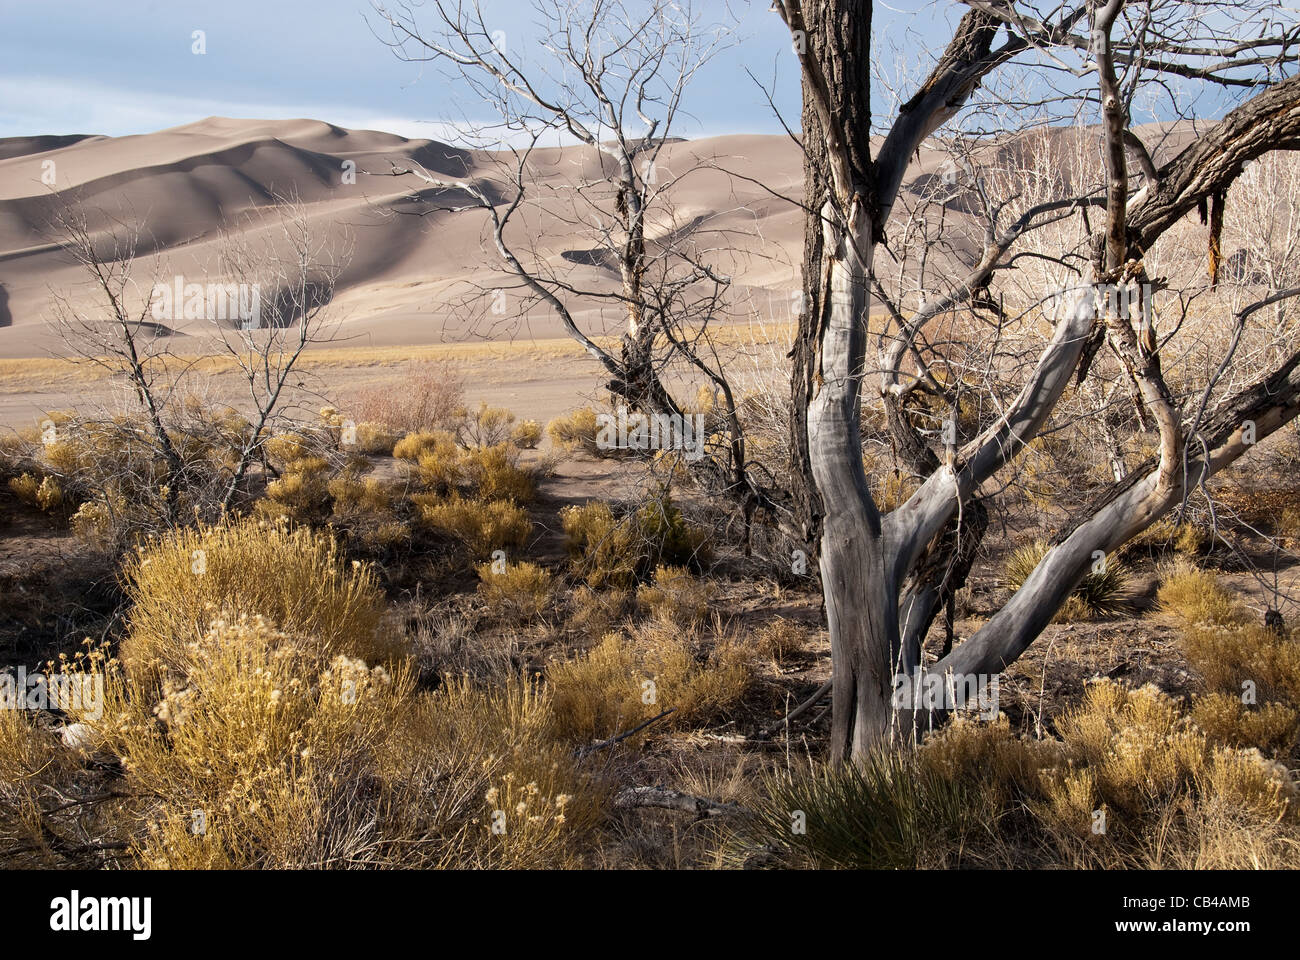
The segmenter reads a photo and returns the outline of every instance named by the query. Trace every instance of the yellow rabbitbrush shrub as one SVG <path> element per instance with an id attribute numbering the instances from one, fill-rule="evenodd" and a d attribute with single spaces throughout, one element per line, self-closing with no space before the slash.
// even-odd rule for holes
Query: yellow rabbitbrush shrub
<path id="1" fill-rule="evenodd" d="M 1178 558 L 1161 569 L 1161 584 L 1157 593 L 1158 608 L 1166 617 L 1181 625 L 1200 625 L 1229 628 L 1244 624 L 1249 619 L 1246 611 L 1228 591 L 1224 589 L 1213 572 L 1199 567 L 1186 558 Z"/>
<path id="2" fill-rule="evenodd" d="M 655 570 L 654 585 L 642 584 L 637 589 L 638 603 L 649 611 L 654 620 L 686 628 L 704 623 L 707 618 L 711 601 L 717 590 L 712 583 L 696 579 L 685 568 L 659 565 Z"/>
<path id="3" fill-rule="evenodd" d="M 454 454 L 457 447 L 454 435 L 444 430 L 419 430 L 407 434 L 397 442 L 392 451 L 393 457 L 414 463 L 427 453 L 438 451 L 447 451 Z"/>
<path id="4" fill-rule="evenodd" d="M 675 630 L 652 625 L 638 630 L 632 640 L 617 632 L 608 634 L 594 649 L 574 659 L 548 666 L 547 681 L 553 695 L 557 727 L 562 734 L 580 742 L 613 737 L 670 708 L 676 711 L 660 723 L 667 727 L 697 726 L 722 716 L 742 698 L 752 684 L 753 671 L 742 649 L 733 643 L 719 643 L 705 656 L 698 656 L 690 643 Z"/>
<path id="5" fill-rule="evenodd" d="M 1240 695 L 1214 692 L 1197 697 L 1193 705 L 1192 719 L 1212 742 L 1243 748 L 1255 747 L 1266 755 L 1279 759 L 1289 757 L 1295 749 L 1300 738 L 1300 711 L 1283 703 L 1270 702 L 1255 708 L 1242 702 Z"/>
<path id="6" fill-rule="evenodd" d="M 687 521 L 668 495 L 662 491 L 636 510 L 617 517 L 609 503 L 594 500 L 582 506 L 565 506 L 560 515 L 574 571 L 594 589 L 609 587 L 626 590 L 660 565 L 687 568 L 697 573 L 710 562 L 711 554 L 708 531 Z"/>
<path id="7" fill-rule="evenodd" d="M 369 567 L 346 564 L 333 537 L 307 528 L 288 529 L 283 525 L 244 520 L 180 531 L 151 543 L 128 560 L 124 569 L 127 594 L 133 606 L 128 633 L 122 645 L 122 658 L 133 677 L 160 668 L 183 675 L 192 657 L 191 645 L 204 636 L 217 616 L 264 615 L 285 631 L 312 637 L 324 659 L 343 653 L 373 661 L 390 657 L 396 652 L 394 632 L 383 629 L 383 596 Z"/>
<path id="8" fill-rule="evenodd" d="M 455 494 L 445 500 L 434 499 L 416 500 L 421 519 L 432 528 L 443 531 L 461 541 L 475 557 L 486 558 L 496 549 L 523 547 L 533 527 L 526 510 L 508 501 L 491 501 L 475 499 L 465 499 Z"/>
<path id="9" fill-rule="evenodd" d="M 496 572 L 494 562 L 480 564 L 476 569 L 481 581 L 478 587 L 478 594 L 486 603 L 493 617 L 525 622 L 535 619 L 548 608 L 554 592 L 554 577 L 536 563 L 524 562 L 509 564 L 502 572 Z"/>
<path id="10" fill-rule="evenodd" d="M 516 424 L 513 428 L 509 438 L 511 443 L 521 449 L 535 449 L 541 441 L 543 432 L 541 425 L 535 420 L 524 420 Z"/>
<path id="11" fill-rule="evenodd" d="M 63 501 L 63 491 L 57 480 L 49 474 L 39 479 L 28 473 L 24 473 L 20 476 L 9 480 L 9 488 L 22 502 L 48 512 L 61 505 Z"/>
<path id="12" fill-rule="evenodd" d="M 282 518 L 296 522 L 308 522 L 319 519 L 327 512 L 330 496 L 327 475 L 331 465 L 322 457 L 307 456 L 286 461 L 280 477 L 267 483 L 264 498 L 255 504 L 258 515 L 274 520 Z"/>
<path id="13" fill-rule="evenodd" d="M 810 775 L 776 777 L 753 808 L 759 833 L 746 839 L 773 844 L 787 864 L 857 867 L 937 866 L 1155 868 L 1294 868 L 1300 844 L 1300 796 L 1286 768 L 1265 759 L 1257 750 L 1215 746 L 1179 709 L 1175 701 L 1151 686 L 1133 691 L 1109 680 L 1090 684 L 1081 703 L 1058 723 L 1061 740 L 1017 736 L 1004 716 L 988 724 L 960 714 L 910 753 L 873 754 L 862 766 L 862 774 L 814 767 Z M 789 810 L 807 812 L 807 831 L 791 835 Z"/>
<path id="14" fill-rule="evenodd" d="M 546 431 L 555 445 L 567 449 L 580 449 L 592 457 L 612 456 L 616 451 L 600 449 L 597 443 L 599 431 L 597 413 L 593 408 L 586 407 L 558 417 L 548 423 Z"/>
<path id="15" fill-rule="evenodd" d="M 575 767 L 571 751 L 552 734 L 550 704 L 542 691 L 516 680 L 490 693 L 462 680 L 449 680 L 434 694 L 415 694 L 410 667 L 403 663 L 390 670 L 342 654 L 324 662 L 315 655 L 319 642 L 282 633 L 260 618 L 216 622 L 197 644 L 186 673 L 155 702 L 118 682 L 101 725 L 107 747 L 123 761 L 131 798 L 117 812 L 134 839 L 129 852 L 146 868 L 298 869 L 373 866 L 437 868 L 578 866 L 583 836 L 595 825 L 604 799 L 598 786 Z M 505 826 L 505 834 L 492 832 L 494 817 Z"/>
<path id="16" fill-rule="evenodd" d="M 1214 573 L 1183 563 L 1171 566 L 1158 593 L 1161 610 L 1181 628 L 1183 650 L 1191 666 L 1203 677 L 1207 690 L 1239 699 L 1248 694 L 1248 700 L 1263 705 L 1275 701 L 1294 710 L 1300 710 L 1300 645 L 1293 634 L 1284 634 L 1257 623 L 1242 603 L 1223 587 Z"/>

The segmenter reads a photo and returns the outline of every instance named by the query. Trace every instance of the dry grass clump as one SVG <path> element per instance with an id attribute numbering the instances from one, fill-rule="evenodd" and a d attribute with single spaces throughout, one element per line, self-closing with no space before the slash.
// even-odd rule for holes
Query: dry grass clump
<path id="1" fill-rule="evenodd" d="M 492 617 L 520 622 L 527 622 L 537 618 L 551 605 L 555 587 L 553 575 L 538 565 L 530 562 L 508 564 L 498 571 L 496 561 L 479 565 L 476 569 L 481 581 L 478 587 L 478 594 L 485 602 Z"/>
<path id="2" fill-rule="evenodd" d="M 752 642 L 756 654 L 780 664 L 785 662 L 802 651 L 808 640 L 806 629 L 795 621 L 780 616 L 766 622 L 754 632 Z"/>
<path id="3" fill-rule="evenodd" d="M 382 628 L 383 597 L 368 566 L 345 563 L 333 537 L 308 529 L 245 520 L 179 531 L 155 541 L 128 559 L 124 571 L 127 595 L 133 604 L 130 627 L 122 646 L 122 658 L 132 676 L 138 679 L 169 672 L 183 677 L 194 655 L 192 645 L 205 635 L 217 617 L 266 616 L 280 629 L 313 639 L 323 659 L 342 654 L 372 660 L 392 657 L 395 643 Z"/>
<path id="4" fill-rule="evenodd" d="M 545 674 L 553 695 L 557 729 L 565 736 L 582 743 L 614 736 L 670 708 L 676 711 L 661 722 L 670 727 L 699 726 L 722 717 L 745 695 L 753 679 L 752 669 L 743 650 L 735 643 L 719 643 L 706 653 L 697 651 L 694 645 L 677 630 L 655 625 L 638 630 L 632 639 L 619 632 L 607 634 L 596 647 L 574 659 L 549 665 Z"/>
<path id="5" fill-rule="evenodd" d="M 419 516 L 424 523 L 457 539 L 476 557 L 484 560 L 495 550 L 523 547 L 531 533 L 532 525 L 526 510 L 510 501 L 462 498 L 458 493 L 446 499 L 418 500 Z"/>
<path id="6" fill-rule="evenodd" d="M 637 587 L 637 602 L 648 611 L 653 619 L 662 623 L 688 628 L 703 624 L 708 617 L 711 601 L 716 591 L 715 585 L 707 581 L 698 579 L 682 567 L 660 565 L 654 570 L 654 584 L 643 584 Z"/>
<path id="7" fill-rule="evenodd" d="M 1101 571 L 1089 571 L 1073 591 L 1054 619 L 1060 622 L 1071 620 L 1123 614 L 1131 610 L 1132 598 L 1128 589 L 1128 569 L 1116 555 L 1106 557 Z M 1014 591 L 1020 588 L 1052 548 L 1045 541 L 1037 540 L 1018 548 L 1008 558 L 1003 568 L 1002 583 L 1006 589 Z"/>
<path id="8" fill-rule="evenodd" d="M 1233 596 L 1221 586 L 1213 572 L 1199 567 L 1187 559 L 1180 558 L 1162 568 L 1157 598 L 1160 611 L 1174 621 L 1183 624 L 1201 624 L 1213 627 L 1232 627 L 1246 623 L 1247 614 Z"/>
<path id="9" fill-rule="evenodd" d="M 566 507 L 561 512 L 561 520 L 574 570 L 594 589 L 613 587 L 625 590 L 644 578 L 658 565 L 682 567 L 698 572 L 710 561 L 708 532 L 688 522 L 667 495 L 660 495 L 633 512 L 617 517 L 609 503 L 593 501 L 581 506 Z"/>
<path id="10" fill-rule="evenodd" d="M 581 636 L 594 638 L 603 636 L 622 616 L 628 601 L 628 592 L 616 589 L 598 591 L 584 584 L 577 587 L 569 596 L 570 612 L 568 625 Z"/>
<path id="11" fill-rule="evenodd" d="M 599 428 L 596 411 L 589 407 L 583 407 L 551 420 L 546 427 L 546 432 L 556 446 L 570 450 L 579 450 L 593 457 L 610 456 L 614 451 L 602 450 L 597 443 Z"/>

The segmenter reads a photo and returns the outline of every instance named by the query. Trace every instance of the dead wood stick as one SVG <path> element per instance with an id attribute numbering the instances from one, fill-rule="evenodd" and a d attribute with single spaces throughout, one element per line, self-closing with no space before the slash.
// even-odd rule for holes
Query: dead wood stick
<path id="1" fill-rule="evenodd" d="M 581 748 L 577 752 L 580 757 L 616 744 L 632 736 L 657 721 L 674 712 L 677 708 L 670 708 L 657 715 L 646 720 L 632 729 L 606 740 Z"/>
<path id="2" fill-rule="evenodd" d="M 701 819 L 729 816 L 743 815 L 748 812 L 743 807 L 729 803 L 721 803 L 661 786 L 638 786 L 624 789 L 617 794 L 614 806 L 621 809 L 652 807 L 679 811 L 694 814 Z"/>
<path id="3" fill-rule="evenodd" d="M 754 739 L 765 739 L 794 720 L 822 699 L 833 688 L 833 680 L 827 680 L 810 698 L 791 711 L 781 720 L 760 732 Z"/>

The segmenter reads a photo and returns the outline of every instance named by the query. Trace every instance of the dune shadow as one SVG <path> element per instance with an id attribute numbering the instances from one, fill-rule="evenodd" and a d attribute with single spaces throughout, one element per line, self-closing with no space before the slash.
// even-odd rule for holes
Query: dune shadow
<path id="1" fill-rule="evenodd" d="M 11 326 L 13 321 L 11 311 L 9 307 L 9 295 L 6 287 L 4 283 L 0 281 L 0 327 L 4 327 Z"/>

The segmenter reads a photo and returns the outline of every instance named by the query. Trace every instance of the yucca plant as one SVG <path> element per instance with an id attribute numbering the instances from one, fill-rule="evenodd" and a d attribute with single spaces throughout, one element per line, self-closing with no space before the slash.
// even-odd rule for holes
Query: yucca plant
<path id="1" fill-rule="evenodd" d="M 1132 598 L 1128 588 L 1129 575 L 1127 566 L 1113 553 L 1082 579 L 1058 614 L 1057 620 L 1080 619 L 1121 614 L 1132 610 Z M 1036 540 L 1017 549 L 1008 558 L 1004 567 L 1002 581 L 1003 586 L 1012 591 L 1018 590 L 1051 549 L 1049 544 L 1041 540 Z"/>

